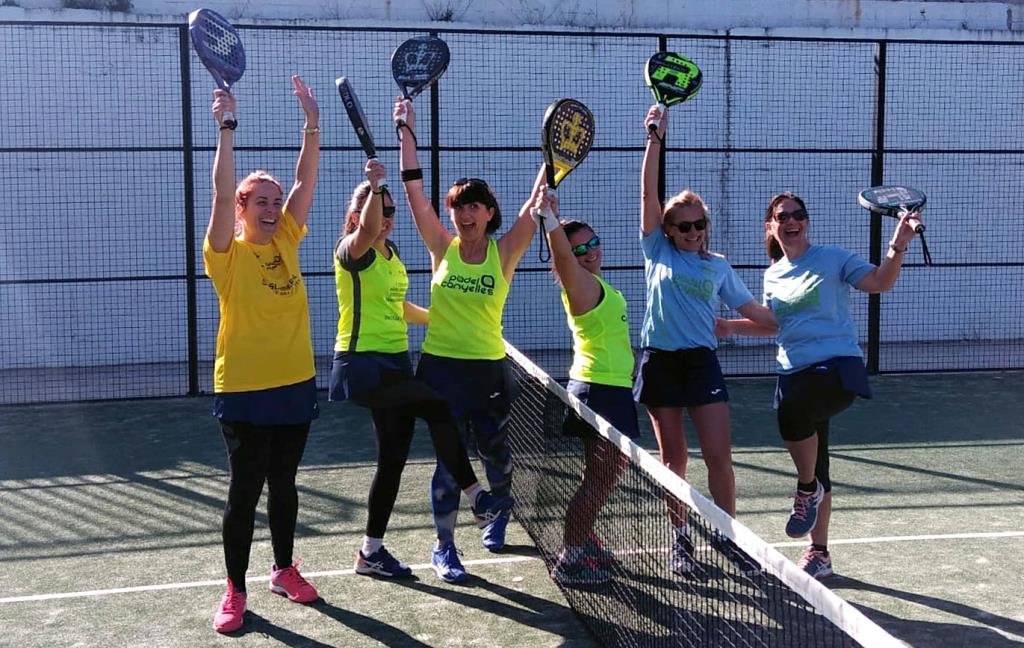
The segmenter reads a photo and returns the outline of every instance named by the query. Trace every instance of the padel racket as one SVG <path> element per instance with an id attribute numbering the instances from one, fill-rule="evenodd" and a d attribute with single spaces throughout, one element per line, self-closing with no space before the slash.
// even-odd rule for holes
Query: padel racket
<path id="1" fill-rule="evenodd" d="M 927 197 L 922 191 L 904 186 L 894 185 L 870 187 L 861 192 L 858 197 L 859 204 L 873 213 L 900 219 L 906 213 L 921 212 L 927 203 Z M 909 219 L 909 223 L 920 237 L 925 265 L 931 265 L 931 258 L 924 237 L 925 225 L 916 219 Z"/>
<path id="2" fill-rule="evenodd" d="M 372 134 L 366 117 L 350 80 L 345 77 L 336 78 L 336 84 L 341 100 L 359 141 L 368 159 L 378 158 Z M 382 183 L 379 188 L 387 191 L 387 185 Z"/>
<path id="3" fill-rule="evenodd" d="M 595 122 L 591 111 L 582 103 L 573 99 L 561 99 L 550 105 L 545 112 L 542 125 L 542 152 L 545 166 L 546 184 L 552 190 L 556 189 L 568 174 L 580 165 L 587 156 L 593 144 L 595 129 Z M 548 261 L 544 257 L 545 232 L 541 232 L 542 242 L 540 254 L 542 261 Z M 544 218 L 554 218 L 549 209 L 545 209 Z"/>
<path id="4" fill-rule="evenodd" d="M 192 12 L 189 16 L 189 33 L 191 42 L 197 55 L 214 79 L 218 87 L 230 93 L 232 85 L 242 77 L 246 66 L 245 52 L 238 32 L 223 16 L 209 9 L 202 8 Z M 231 113 L 225 113 L 222 118 L 222 125 L 233 128 L 237 125 L 237 121 Z"/>
<path id="5" fill-rule="evenodd" d="M 446 43 L 436 36 L 420 36 L 411 38 L 402 43 L 392 54 L 391 65 L 393 76 L 405 99 L 411 100 L 439 79 L 446 70 L 450 61 L 450 51 Z M 404 109 L 395 121 L 396 127 L 402 127 L 405 123 Z"/>
<path id="6" fill-rule="evenodd" d="M 690 100 L 697 95 L 702 85 L 702 74 L 698 66 L 691 60 L 671 52 L 658 52 L 649 58 L 645 70 L 645 82 L 651 89 L 653 95 L 662 113 L 670 106 Z M 657 130 L 661 119 L 652 122 L 648 127 L 652 130 Z"/>

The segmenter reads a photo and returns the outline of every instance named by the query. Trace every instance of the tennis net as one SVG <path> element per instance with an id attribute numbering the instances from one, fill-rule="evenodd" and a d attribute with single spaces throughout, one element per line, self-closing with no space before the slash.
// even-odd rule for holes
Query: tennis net
<path id="1" fill-rule="evenodd" d="M 574 610 L 602 646 L 861 646 L 873 648 L 905 646 L 810 576 L 651 456 L 598 417 L 511 345 L 505 344 L 520 392 L 510 416 L 510 439 L 516 470 L 513 479 L 516 518 L 534 541 L 553 578 Z M 678 507 L 685 503 L 689 537 L 682 548 L 690 559 L 676 575 L 669 560 L 675 541 L 667 513 L 669 506 Z M 577 416 L 592 427 L 592 441 L 562 434 L 565 417 Z M 568 543 L 574 547 L 571 555 L 563 550 Z"/>

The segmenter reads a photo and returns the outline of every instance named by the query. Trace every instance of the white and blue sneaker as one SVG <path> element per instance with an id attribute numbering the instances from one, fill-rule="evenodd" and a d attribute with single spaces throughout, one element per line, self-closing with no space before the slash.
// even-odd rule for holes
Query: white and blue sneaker
<path id="1" fill-rule="evenodd" d="M 797 566 L 815 579 L 822 579 L 833 575 L 832 561 L 828 552 L 819 551 L 812 546 L 806 548 L 798 562 Z"/>
<path id="2" fill-rule="evenodd" d="M 502 496 L 495 495 L 488 491 L 482 491 L 471 508 L 473 512 L 478 528 L 484 528 L 496 522 L 499 518 L 504 517 L 507 524 L 509 512 L 513 505 L 513 501 L 512 497 L 506 495 Z M 504 544 L 504 531 L 502 531 L 502 544 Z"/>
<path id="3" fill-rule="evenodd" d="M 815 479 L 816 488 L 815 492 L 796 491 L 791 513 L 785 528 L 786 534 L 792 538 L 799 538 L 808 534 L 815 526 L 817 519 L 818 508 L 824 497 L 825 492 L 821 482 Z"/>
<path id="4" fill-rule="evenodd" d="M 391 578 L 406 578 L 412 576 L 412 571 L 410 567 L 393 557 L 383 545 L 377 550 L 368 556 L 360 549 L 357 553 L 354 569 L 357 574 L 381 576 Z"/>
<path id="5" fill-rule="evenodd" d="M 456 548 L 453 542 L 448 542 L 438 548 L 436 546 L 432 551 L 431 563 L 435 572 L 440 579 L 448 583 L 461 583 L 466 581 L 468 576 L 459 558 L 460 553 Z"/>
<path id="6" fill-rule="evenodd" d="M 510 517 L 510 511 L 506 511 L 497 517 L 484 528 L 481 539 L 483 546 L 490 551 L 494 552 L 499 551 L 504 548 L 506 540 L 506 533 L 507 527 Z"/>

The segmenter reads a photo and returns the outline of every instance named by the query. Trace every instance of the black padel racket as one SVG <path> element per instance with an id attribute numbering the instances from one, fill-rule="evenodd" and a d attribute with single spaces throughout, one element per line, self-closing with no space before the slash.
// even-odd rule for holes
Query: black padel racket
<path id="1" fill-rule="evenodd" d="M 209 9 L 202 8 L 192 12 L 189 16 L 189 33 L 191 42 L 198 57 L 213 77 L 218 87 L 230 93 L 232 85 L 242 77 L 246 67 L 245 51 L 237 30 L 221 15 Z M 222 120 L 223 125 L 234 129 L 238 122 L 231 113 L 224 113 Z"/>
<path id="2" fill-rule="evenodd" d="M 561 99 L 550 105 L 545 112 L 542 125 L 542 152 L 544 160 L 547 186 L 552 190 L 556 189 L 568 174 L 580 165 L 587 156 L 593 144 L 595 129 L 594 117 L 588 107 L 575 99 Z M 545 262 L 544 253 L 545 232 L 541 232 L 542 241 L 541 250 L 541 260 Z M 554 218 L 550 210 L 545 210 L 544 218 Z"/>
<path id="3" fill-rule="evenodd" d="M 394 79 L 402 91 L 404 98 L 411 100 L 439 79 L 446 70 L 450 61 L 450 51 L 446 43 L 436 36 L 420 36 L 411 38 L 402 43 L 393 53 L 391 59 L 391 66 Z M 404 111 L 395 119 L 396 128 L 405 124 Z"/>
<path id="4" fill-rule="evenodd" d="M 359 141 L 368 159 L 378 158 L 372 133 L 367 119 L 350 80 L 345 77 L 336 78 L 336 84 L 341 100 Z M 387 191 L 387 185 L 383 183 L 378 187 Z"/>
<path id="5" fill-rule="evenodd" d="M 927 203 L 927 197 L 922 191 L 908 187 L 896 185 L 886 185 L 873 187 L 863 190 L 858 197 L 859 204 L 873 213 L 895 218 L 900 218 L 906 213 L 921 212 Z M 910 219 L 909 223 L 920 237 L 925 265 L 931 265 L 931 259 L 924 237 L 925 225 L 916 219 Z"/>
<path id="6" fill-rule="evenodd" d="M 645 82 L 651 89 L 653 95 L 662 113 L 670 106 L 690 100 L 699 93 L 702 83 L 702 73 L 698 66 L 691 60 L 671 52 L 658 52 L 649 58 L 645 70 Z M 649 128 L 654 131 L 658 128 L 660 120 L 651 122 Z"/>

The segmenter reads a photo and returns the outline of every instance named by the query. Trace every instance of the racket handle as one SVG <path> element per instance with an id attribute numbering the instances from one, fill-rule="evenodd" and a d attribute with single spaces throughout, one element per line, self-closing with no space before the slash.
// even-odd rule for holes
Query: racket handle
<path id="1" fill-rule="evenodd" d="M 650 131 L 656 131 L 660 126 L 661 119 L 659 118 L 650 122 L 648 127 Z M 664 114 L 668 107 L 663 103 L 659 102 L 657 105 L 659 110 L 659 114 Z"/>
<path id="2" fill-rule="evenodd" d="M 925 231 L 925 227 L 923 223 L 919 219 L 915 218 L 908 219 L 908 223 L 914 230 L 916 234 L 921 234 Z"/>
<path id="3" fill-rule="evenodd" d="M 235 118 L 233 113 L 229 112 L 225 112 L 222 116 L 221 122 L 222 126 L 234 130 L 237 126 L 237 121 Z"/>
<path id="4" fill-rule="evenodd" d="M 407 110 L 405 106 L 404 100 L 395 118 L 395 124 L 396 128 L 401 128 L 406 125 Z"/>

